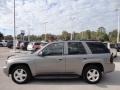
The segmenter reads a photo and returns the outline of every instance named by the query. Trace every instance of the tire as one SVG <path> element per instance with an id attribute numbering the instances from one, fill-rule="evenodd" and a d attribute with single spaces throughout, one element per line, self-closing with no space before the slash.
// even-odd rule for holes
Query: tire
<path id="1" fill-rule="evenodd" d="M 87 66 L 84 70 L 83 75 L 84 80 L 88 83 L 91 84 L 95 84 L 99 82 L 101 80 L 102 76 L 102 71 L 97 67 L 93 65 L 91 65 Z M 96 75 L 95 76 L 95 74 L 96 74 Z"/>
<path id="2" fill-rule="evenodd" d="M 1 45 L 0 43 L 0 47 L 3 47 L 2 43 Z"/>
<path id="3" fill-rule="evenodd" d="M 19 65 L 21 66 L 17 66 L 12 70 L 11 75 L 12 80 L 15 82 L 15 83 L 20 84 L 26 83 L 31 79 L 32 75 L 28 67 L 24 65 Z"/>

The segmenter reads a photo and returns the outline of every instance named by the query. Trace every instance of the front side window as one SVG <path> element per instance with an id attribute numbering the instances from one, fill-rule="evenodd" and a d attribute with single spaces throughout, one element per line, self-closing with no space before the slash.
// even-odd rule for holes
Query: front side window
<path id="1" fill-rule="evenodd" d="M 49 45 L 43 50 L 43 54 L 46 56 L 51 56 L 62 55 L 63 53 L 64 48 L 64 44 L 62 43 L 54 43 Z"/>
<path id="2" fill-rule="evenodd" d="M 102 43 L 100 42 L 86 42 L 92 53 L 95 54 L 106 53 L 110 53 L 109 49 Z"/>
<path id="3" fill-rule="evenodd" d="M 86 54 L 86 52 L 84 48 L 84 47 L 81 42 L 69 42 L 68 45 L 68 54 L 71 55 L 82 54 Z"/>

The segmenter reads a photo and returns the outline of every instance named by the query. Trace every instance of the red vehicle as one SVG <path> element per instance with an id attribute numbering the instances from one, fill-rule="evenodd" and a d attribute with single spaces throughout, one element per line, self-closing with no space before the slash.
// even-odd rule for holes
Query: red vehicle
<path id="1" fill-rule="evenodd" d="M 41 48 L 40 47 L 41 42 L 35 42 L 33 46 L 33 50 L 35 50 L 35 51 Z"/>

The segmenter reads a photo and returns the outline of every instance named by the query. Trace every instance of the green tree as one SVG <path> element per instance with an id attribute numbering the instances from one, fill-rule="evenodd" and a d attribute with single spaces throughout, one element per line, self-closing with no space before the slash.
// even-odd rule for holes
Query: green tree
<path id="1" fill-rule="evenodd" d="M 5 40 L 13 40 L 13 39 L 12 35 L 6 35 L 8 36 L 4 36 Z"/>
<path id="2" fill-rule="evenodd" d="M 70 35 L 71 37 L 70 33 L 66 32 L 68 31 L 63 31 L 61 37 L 62 40 L 70 40 Z"/>
<path id="3" fill-rule="evenodd" d="M 103 27 L 99 27 L 97 31 L 97 40 L 104 41 L 109 41 L 109 38 L 106 32 L 106 29 Z"/>
<path id="4" fill-rule="evenodd" d="M 117 42 L 117 30 L 116 29 L 110 32 L 109 33 L 109 38 L 110 42 L 115 43 Z"/>
<path id="5" fill-rule="evenodd" d="M 91 31 L 91 40 L 97 40 L 97 32 L 93 31 Z"/>
<path id="6" fill-rule="evenodd" d="M 74 37 L 76 41 L 77 40 L 81 40 L 81 33 L 75 33 Z"/>
<path id="7" fill-rule="evenodd" d="M 86 30 L 85 32 L 85 36 L 86 40 L 91 40 L 91 31 L 90 30 Z"/>

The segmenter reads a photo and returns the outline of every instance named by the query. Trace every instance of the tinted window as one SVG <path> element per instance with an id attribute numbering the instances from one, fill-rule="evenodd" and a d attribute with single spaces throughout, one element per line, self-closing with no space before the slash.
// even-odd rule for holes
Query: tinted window
<path id="1" fill-rule="evenodd" d="M 102 43 L 100 42 L 87 42 L 88 47 L 90 48 L 93 54 L 106 53 L 110 53 L 109 49 Z"/>
<path id="2" fill-rule="evenodd" d="M 112 48 L 115 48 L 115 44 L 110 44 L 111 49 Z"/>
<path id="3" fill-rule="evenodd" d="M 120 43 L 117 43 L 117 47 L 120 47 Z"/>
<path id="4" fill-rule="evenodd" d="M 107 47 L 108 46 L 107 43 L 102 43 Z"/>
<path id="5" fill-rule="evenodd" d="M 86 52 L 84 48 L 84 47 L 81 42 L 69 42 L 68 45 L 68 53 L 69 55 L 80 54 L 86 54 Z"/>
<path id="6" fill-rule="evenodd" d="M 49 55 L 55 56 L 56 55 L 62 55 L 63 54 L 64 44 L 62 43 L 55 43 L 51 44 L 45 48 L 45 51 L 44 49 L 43 54 L 48 56 Z"/>

